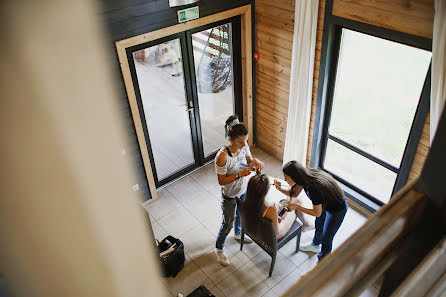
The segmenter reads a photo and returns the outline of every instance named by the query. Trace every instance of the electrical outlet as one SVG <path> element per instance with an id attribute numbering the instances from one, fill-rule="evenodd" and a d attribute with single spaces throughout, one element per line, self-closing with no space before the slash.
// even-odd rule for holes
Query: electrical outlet
<path id="1" fill-rule="evenodd" d="M 139 185 L 138 184 L 134 184 L 136 185 L 132 185 L 134 186 L 132 187 L 134 191 L 138 191 L 139 189 Z"/>

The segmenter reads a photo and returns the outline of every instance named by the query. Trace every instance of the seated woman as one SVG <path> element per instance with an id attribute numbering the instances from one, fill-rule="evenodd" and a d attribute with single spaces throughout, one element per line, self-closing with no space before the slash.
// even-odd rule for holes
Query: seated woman
<path id="1" fill-rule="evenodd" d="M 254 222 L 256 218 L 263 217 L 271 221 L 273 224 L 277 239 L 284 237 L 289 230 L 296 219 L 296 212 L 285 212 L 281 218 L 278 215 L 282 208 L 277 205 L 268 205 L 266 197 L 271 185 L 269 180 L 266 174 L 259 174 L 254 176 L 249 180 L 244 204 L 245 208 L 250 215 L 249 215 L 248 230 L 250 225 Z M 290 203 L 295 203 L 292 199 Z"/>

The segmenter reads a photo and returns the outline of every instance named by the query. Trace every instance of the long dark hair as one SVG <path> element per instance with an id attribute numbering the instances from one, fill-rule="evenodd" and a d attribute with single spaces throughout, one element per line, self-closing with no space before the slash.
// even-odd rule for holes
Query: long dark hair
<path id="1" fill-rule="evenodd" d="M 250 178 L 248 183 L 247 190 L 244 203 L 245 210 L 247 211 L 247 219 L 248 217 L 247 228 L 254 231 L 255 225 L 258 221 L 257 217 L 262 216 L 262 212 L 265 202 L 265 198 L 269 190 L 270 186 L 270 182 L 266 174 L 257 174 Z"/>
<path id="2" fill-rule="evenodd" d="M 306 168 L 296 161 L 290 161 L 283 166 L 283 172 L 291 178 L 296 184 L 291 189 L 290 195 L 292 197 L 296 196 L 295 189 L 296 186 L 308 187 L 313 189 L 320 193 L 323 199 L 323 203 L 331 200 L 342 201 L 344 197 L 344 193 L 337 183 L 331 175 L 319 169 Z"/>
<path id="3" fill-rule="evenodd" d="M 230 126 L 230 125 L 234 120 L 238 120 L 239 119 L 237 115 L 232 115 L 226 120 L 225 125 L 225 131 L 227 136 L 234 140 L 235 139 L 240 136 L 244 136 L 248 134 L 248 128 L 245 124 L 241 122 L 237 124 Z"/>

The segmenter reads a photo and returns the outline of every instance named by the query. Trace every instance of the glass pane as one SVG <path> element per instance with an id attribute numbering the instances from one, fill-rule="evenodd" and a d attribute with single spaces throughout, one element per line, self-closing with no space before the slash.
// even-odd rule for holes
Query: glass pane
<path id="1" fill-rule="evenodd" d="M 204 153 L 205 157 L 211 154 L 226 144 L 223 127 L 227 118 L 234 113 L 233 67 L 232 62 L 231 29 L 231 24 L 230 23 L 192 34 L 194 60 L 198 93 L 198 97 L 202 134 Z"/>
<path id="2" fill-rule="evenodd" d="M 328 141 L 326 156 L 324 163 L 324 168 L 339 176 L 366 192 L 385 203 L 389 202 L 397 174 L 343 146 L 331 140 Z"/>
<path id="3" fill-rule="evenodd" d="M 189 115 L 187 111 L 187 100 L 184 80 L 180 40 L 177 39 L 144 49 L 134 53 L 134 60 L 149 136 L 158 179 L 161 180 L 195 162 L 192 143 Z"/>
<path id="4" fill-rule="evenodd" d="M 399 167 L 429 66 L 431 58 L 431 53 L 426 51 L 368 35 L 344 29 L 343 33 L 336 77 L 336 82 L 330 128 L 330 133 L 349 142 L 373 155 Z"/>

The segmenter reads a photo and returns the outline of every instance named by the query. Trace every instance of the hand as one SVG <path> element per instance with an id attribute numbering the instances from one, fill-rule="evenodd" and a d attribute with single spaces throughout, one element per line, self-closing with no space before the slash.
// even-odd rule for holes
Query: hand
<path id="1" fill-rule="evenodd" d="M 277 190 L 278 188 L 278 191 L 281 187 L 281 183 L 279 181 L 275 180 L 274 179 L 274 184 Z"/>
<path id="2" fill-rule="evenodd" d="M 288 203 L 286 207 L 288 210 L 289 211 L 297 210 L 299 206 L 299 205 L 292 203 Z"/>
<path id="3" fill-rule="evenodd" d="M 254 166 L 256 170 L 261 171 L 264 167 L 264 163 L 258 159 L 256 158 L 253 159 Z"/>
<path id="4" fill-rule="evenodd" d="M 245 167 L 243 170 L 238 173 L 240 177 L 241 176 L 242 178 L 242 176 L 246 176 L 250 174 L 251 172 L 255 170 L 255 168 L 251 167 Z"/>

